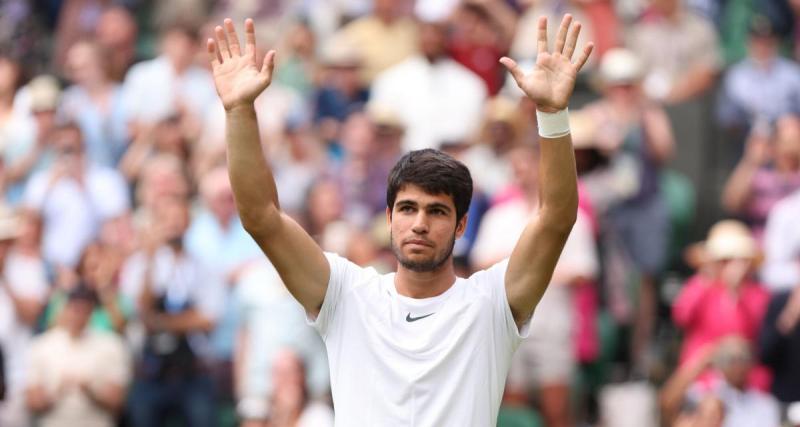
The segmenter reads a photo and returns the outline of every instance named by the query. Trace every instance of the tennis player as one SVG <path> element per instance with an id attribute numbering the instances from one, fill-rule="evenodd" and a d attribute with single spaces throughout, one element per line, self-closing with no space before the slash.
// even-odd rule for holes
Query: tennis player
<path id="1" fill-rule="evenodd" d="M 227 18 L 207 44 L 217 90 L 226 111 L 229 172 L 242 223 L 275 267 L 290 292 L 304 308 L 326 345 L 330 366 L 333 401 L 337 426 L 495 426 L 511 356 L 527 333 L 528 322 L 547 287 L 555 265 L 576 218 L 578 201 L 575 166 L 567 109 L 577 74 L 593 50 L 589 43 L 573 58 L 581 25 L 566 14 L 561 23 L 552 51 L 548 47 L 546 18 L 538 21 L 538 54 L 534 70 L 526 75 L 511 58 L 501 59 L 525 94 L 536 103 L 540 140 L 541 213 L 527 225 L 510 258 L 465 279 L 455 275 L 452 259 L 453 242 L 464 233 L 472 191 L 471 175 L 465 165 L 436 150 L 413 151 L 402 157 L 392 170 L 388 181 L 386 218 L 391 234 L 391 245 L 399 263 L 396 273 L 382 275 L 370 268 L 362 268 L 337 255 L 324 252 L 294 220 L 281 211 L 273 176 L 261 146 L 253 100 L 270 85 L 276 52 L 267 52 L 260 67 L 256 62 L 255 30 L 252 20 L 245 21 L 245 45 L 241 47 L 232 21 Z"/>

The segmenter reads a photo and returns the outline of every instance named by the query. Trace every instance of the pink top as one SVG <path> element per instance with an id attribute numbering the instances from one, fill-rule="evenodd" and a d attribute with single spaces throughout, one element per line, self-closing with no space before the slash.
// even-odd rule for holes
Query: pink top
<path id="1" fill-rule="evenodd" d="M 680 360 L 681 366 L 693 357 L 700 348 L 728 335 L 738 335 L 754 342 L 769 301 L 769 292 L 756 282 L 745 282 L 736 294 L 731 293 L 724 284 L 712 282 L 707 278 L 697 274 L 689 279 L 674 303 L 672 311 L 674 322 L 685 331 L 685 335 Z"/>

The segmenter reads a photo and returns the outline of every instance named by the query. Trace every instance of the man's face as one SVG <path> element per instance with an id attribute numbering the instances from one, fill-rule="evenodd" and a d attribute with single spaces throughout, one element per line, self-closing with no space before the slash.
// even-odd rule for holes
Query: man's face
<path id="1" fill-rule="evenodd" d="M 402 267 L 417 272 L 431 272 L 439 269 L 450 259 L 455 240 L 463 234 L 466 222 L 466 214 L 460 221 L 456 221 L 456 210 L 452 197 L 445 194 L 429 194 L 417 186 L 410 184 L 399 190 L 391 212 L 387 209 L 387 217 L 390 225 L 392 249 Z"/>
<path id="2" fill-rule="evenodd" d="M 58 131 L 54 136 L 52 141 L 52 145 L 61 158 L 70 159 L 79 158 L 83 153 L 83 144 L 82 137 L 79 131 L 71 128 L 67 128 Z"/>

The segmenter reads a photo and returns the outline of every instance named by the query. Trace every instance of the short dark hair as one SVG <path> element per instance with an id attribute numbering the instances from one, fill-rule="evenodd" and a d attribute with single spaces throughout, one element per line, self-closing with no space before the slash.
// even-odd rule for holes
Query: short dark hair
<path id="1" fill-rule="evenodd" d="M 421 188 L 429 194 L 445 194 L 452 197 L 456 210 L 457 221 L 460 221 L 467 212 L 470 204 L 473 190 L 473 182 L 468 168 L 462 163 L 445 153 L 432 149 L 423 149 L 410 152 L 404 155 L 391 170 L 388 179 L 387 194 L 386 199 L 388 208 L 392 211 L 398 192 L 407 185 L 412 184 Z"/>

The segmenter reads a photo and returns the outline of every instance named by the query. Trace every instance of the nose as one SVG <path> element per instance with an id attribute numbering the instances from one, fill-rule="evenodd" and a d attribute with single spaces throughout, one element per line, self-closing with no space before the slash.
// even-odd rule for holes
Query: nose
<path id="1" fill-rule="evenodd" d="M 426 215 L 424 211 L 420 210 L 417 214 L 414 221 L 412 225 L 412 231 L 416 234 L 426 234 L 429 230 L 427 219 Z"/>

